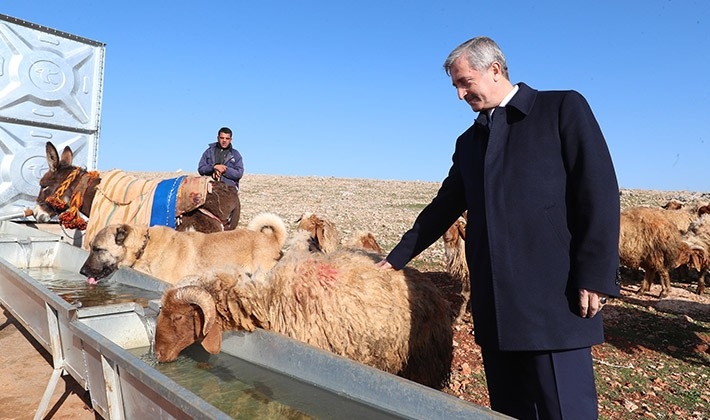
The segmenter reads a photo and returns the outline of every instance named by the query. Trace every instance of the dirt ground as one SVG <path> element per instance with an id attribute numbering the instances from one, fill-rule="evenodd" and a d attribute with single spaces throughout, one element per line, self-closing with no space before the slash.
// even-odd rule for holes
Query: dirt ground
<path id="1" fill-rule="evenodd" d="M 6 309 L 0 307 L 0 391 L 0 420 L 33 419 L 38 408 L 53 372 L 51 355 L 36 341 Z M 64 375 L 58 381 L 44 417 L 48 419 L 101 419 L 92 411 L 88 393 L 69 375 Z"/>

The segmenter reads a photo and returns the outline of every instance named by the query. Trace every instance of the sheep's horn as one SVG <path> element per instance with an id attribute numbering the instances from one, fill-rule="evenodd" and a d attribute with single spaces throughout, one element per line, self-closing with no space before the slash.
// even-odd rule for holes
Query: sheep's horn
<path id="1" fill-rule="evenodd" d="M 180 288 L 177 298 L 189 304 L 194 304 L 200 307 L 204 315 L 203 335 L 206 335 L 211 328 L 216 319 L 216 311 L 214 299 L 212 297 L 205 289 L 198 286 L 185 286 Z"/>

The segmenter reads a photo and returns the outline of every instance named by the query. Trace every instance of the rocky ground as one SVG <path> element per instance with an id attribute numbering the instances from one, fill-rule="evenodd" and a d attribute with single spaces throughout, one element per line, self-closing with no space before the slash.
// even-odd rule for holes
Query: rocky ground
<path id="1" fill-rule="evenodd" d="M 662 301 L 657 298 L 660 286 L 655 284 L 649 295 L 638 295 L 639 278 L 635 272 L 628 272 L 623 279 L 622 298 L 613 301 L 603 310 L 607 342 L 594 348 L 601 417 L 609 419 L 626 418 L 649 418 L 710 419 L 710 295 L 697 296 L 692 279 L 676 276 L 671 295 Z M 247 174 L 241 182 L 242 220 L 239 225 L 247 223 L 255 214 L 266 211 L 280 215 L 292 230 L 299 215 L 305 212 L 317 213 L 334 222 L 344 238 L 356 230 L 373 231 L 384 251 L 391 249 L 410 226 L 418 213 L 435 195 L 439 184 L 430 182 L 255 175 Z M 469 318 L 455 325 L 455 347 L 451 384 L 443 391 L 465 400 L 486 406 L 488 400 L 481 360 L 480 350 L 474 341 L 474 329 Z M 412 262 L 413 266 L 432 273 L 437 284 L 454 304 L 460 304 L 459 286 L 443 273 L 443 246 L 440 240 Z M 660 205 L 671 199 L 708 204 L 710 193 L 621 190 L 622 208 L 635 205 Z M 0 317 L 0 352 L 0 356 L 17 347 L 15 340 L 32 340 L 25 336 L 5 332 L 15 324 Z M 51 375 L 51 366 L 45 360 L 21 367 L 25 377 Z M 73 399 L 77 416 L 87 416 L 82 393 L 70 389 L 59 406 L 66 405 Z M 33 417 L 31 412 L 15 411 L 15 416 L 5 414 L 15 403 L 5 397 L 0 397 L 0 419 Z M 153 173 L 139 175 L 164 178 L 176 176 L 172 173 Z M 47 379 L 40 383 L 38 402 Z M 0 375 L 5 376 L 5 370 L 0 369 Z"/>

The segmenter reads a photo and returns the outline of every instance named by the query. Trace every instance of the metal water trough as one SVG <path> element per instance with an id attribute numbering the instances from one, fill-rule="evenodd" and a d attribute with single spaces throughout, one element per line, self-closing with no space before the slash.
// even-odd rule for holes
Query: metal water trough
<path id="1" fill-rule="evenodd" d="M 159 300 L 153 300 L 145 307 L 135 303 L 110 304 L 83 308 L 69 304 L 20 268 L 49 267 L 78 272 L 88 252 L 63 242 L 57 235 L 7 221 L 0 221 L 0 302 L 51 355 L 54 369 L 35 417 L 42 418 L 61 375 L 69 374 L 89 392 L 93 409 L 106 419 L 155 418 L 167 419 L 190 418 L 227 419 L 231 417 L 132 354 L 128 350 L 150 345 L 153 339 L 149 321 L 154 319 L 159 309 Z M 366 413 L 368 418 L 477 419 L 506 418 L 500 414 L 398 377 L 264 330 L 253 332 L 224 332 L 222 353 L 247 363 L 276 372 L 284 378 L 313 387 L 320 400 L 306 401 L 300 409 L 314 418 L 345 418 L 337 408 L 356 405 L 363 408 L 348 413 Z M 161 295 L 167 284 L 130 269 L 122 268 L 111 277 L 110 282 L 120 282 Z M 330 401 L 330 409 L 322 408 L 324 399 Z M 278 391 L 272 396 L 279 398 Z"/>

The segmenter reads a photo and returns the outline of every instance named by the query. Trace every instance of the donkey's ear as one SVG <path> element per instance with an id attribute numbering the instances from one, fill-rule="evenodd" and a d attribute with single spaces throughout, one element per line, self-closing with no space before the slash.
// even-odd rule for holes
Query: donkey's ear
<path id="1" fill-rule="evenodd" d="M 62 163 L 68 166 L 72 166 L 73 160 L 73 153 L 70 147 L 66 145 L 61 155 L 61 159 L 60 163 Z"/>
<path id="2" fill-rule="evenodd" d="M 46 156 L 49 168 L 49 171 L 54 171 L 57 169 L 59 162 L 59 158 L 58 153 L 55 147 L 51 142 L 46 142 Z"/>

